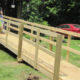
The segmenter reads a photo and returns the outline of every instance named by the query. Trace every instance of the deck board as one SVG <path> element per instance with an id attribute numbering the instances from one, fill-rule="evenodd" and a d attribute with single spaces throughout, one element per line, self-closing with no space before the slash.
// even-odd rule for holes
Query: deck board
<path id="1" fill-rule="evenodd" d="M 60 76 L 63 80 L 80 80 L 80 68 L 77 67 L 63 60 L 61 61 Z M 52 72 L 53 74 L 54 64 L 54 57 L 50 56 L 50 55 L 45 53 L 44 51 L 40 50 L 39 49 L 38 62 L 37 64 L 39 65 L 37 66 L 41 71 L 44 67 L 46 70 L 42 72 L 45 73 L 48 77 L 49 74 L 52 78 L 53 77 Z M 24 40 L 23 39 L 23 43 L 22 46 L 23 44 L 22 49 L 22 56 L 23 60 L 24 60 L 30 64 L 34 66 L 35 52 L 35 46 L 33 46 L 33 45 L 29 43 Z M 6 35 L 4 34 L 0 34 L 0 43 L 4 45 L 6 47 L 11 50 L 16 54 L 17 54 L 18 49 L 17 51 L 18 47 L 18 37 L 13 35 L 9 33 L 8 38 L 8 42 L 6 46 L 5 38 L 6 40 Z M 48 69 L 48 72 L 50 73 L 46 74 L 46 73 Z M 40 67 L 41 66 L 43 67 Z"/>

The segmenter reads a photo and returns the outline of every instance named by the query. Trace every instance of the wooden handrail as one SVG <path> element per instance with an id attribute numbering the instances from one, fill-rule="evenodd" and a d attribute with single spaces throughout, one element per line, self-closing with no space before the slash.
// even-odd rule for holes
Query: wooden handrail
<path id="1" fill-rule="evenodd" d="M 19 19 L 14 18 L 6 16 L 4 16 L 4 18 L 17 21 L 21 23 L 28 24 L 42 28 L 48 29 L 52 31 L 58 32 L 69 35 L 73 36 L 80 37 L 80 34 L 78 33 L 67 31 L 57 28 L 56 28 L 52 26 L 47 26 L 39 24 L 26 21 Z"/>

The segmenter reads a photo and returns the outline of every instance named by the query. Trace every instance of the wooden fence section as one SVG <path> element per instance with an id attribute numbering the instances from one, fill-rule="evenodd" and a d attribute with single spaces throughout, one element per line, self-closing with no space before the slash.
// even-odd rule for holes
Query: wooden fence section
<path id="1" fill-rule="evenodd" d="M 49 31 L 49 30 L 37 27 L 31 25 L 25 24 L 11 20 L 7 19 L 9 20 L 6 19 L 2 19 L 5 21 L 6 31 L 6 37 L 5 35 L 6 40 L 3 42 L 5 42 L 4 44 L 7 48 L 9 45 L 7 44 L 11 42 L 8 41 L 8 37 L 10 34 L 14 34 L 13 35 L 18 37 L 18 41 L 16 42 L 17 44 L 17 46 L 15 46 L 17 50 L 14 51 L 12 47 L 12 51 L 15 52 L 16 52 L 17 56 L 18 54 L 17 58 L 19 62 L 23 59 L 22 54 L 22 52 L 25 52 L 26 50 L 24 51 L 22 47 L 24 46 L 23 44 L 23 40 L 25 40 L 29 42 L 30 43 L 34 44 L 35 48 L 34 60 L 29 62 L 29 64 L 31 64 L 34 68 L 39 70 L 44 73 L 51 79 L 55 78 L 53 79 L 55 80 L 59 80 L 60 78 L 59 79 L 60 67 L 61 54 L 62 40 L 62 35 L 60 34 L 58 34 L 54 32 Z M 45 66 L 44 69 L 43 69 L 39 67 L 44 65 L 41 64 L 42 62 L 39 64 L 38 65 L 39 60 L 38 62 L 39 58 L 38 59 L 39 54 L 39 49 L 42 50 L 53 57 L 55 56 L 55 62 L 52 63 L 55 63 L 55 66 L 53 66 L 53 70 L 52 72 L 56 74 L 52 74 L 53 77 L 50 76 L 49 73 L 46 73 L 46 69 L 48 71 Z M 43 34 L 47 36 L 57 37 L 57 43 L 54 44 L 56 44 L 56 55 L 55 53 L 50 51 L 44 47 L 43 48 L 40 44 L 40 40 L 43 41 L 47 42 L 48 43 L 53 45 L 54 43 L 53 41 L 47 39 L 40 35 L 40 34 L 44 35 Z M 35 39 L 37 41 L 32 41 L 32 39 L 30 40 L 26 39 L 23 35 L 25 34 L 30 36 L 30 37 Z M 25 30 L 30 30 L 29 32 Z M 34 31 L 35 33 L 35 34 L 33 33 Z M 14 46 L 13 44 L 12 46 Z M 33 65 L 32 63 L 33 61 Z M 16 31 L 18 32 L 15 32 Z"/>
<path id="2" fill-rule="evenodd" d="M 67 53 L 69 57 L 69 51 L 77 54 L 80 54 L 80 51 L 75 50 L 71 48 L 70 47 L 70 39 L 71 39 L 69 36 L 68 41 L 68 46 L 62 46 L 62 40 L 63 36 L 60 34 L 54 32 L 56 32 L 60 30 L 62 30 L 59 32 L 63 31 L 66 34 L 71 36 L 75 36 L 80 37 L 80 34 L 71 32 L 70 34 L 68 31 L 65 31 L 60 29 L 54 28 L 47 26 L 45 26 L 33 23 L 18 19 L 10 17 L 4 16 L 4 19 L 3 20 L 5 21 L 6 31 L 6 35 L 2 35 L 2 37 L 0 34 L 0 37 L 5 38 L 0 40 L 1 44 L 2 44 L 12 51 L 18 55 L 17 60 L 18 58 L 18 61 L 24 60 L 30 64 L 35 68 L 42 72 L 46 75 L 52 80 L 59 80 L 59 79 L 63 80 L 67 80 L 71 78 L 71 80 L 77 80 L 76 79 L 79 80 L 80 79 L 78 75 L 76 75 L 76 78 L 74 74 L 75 79 L 74 79 L 73 78 L 73 73 L 71 74 L 68 72 L 67 71 L 69 70 L 64 67 L 64 66 L 77 70 L 79 69 L 73 67 L 71 64 L 67 63 L 65 65 L 65 63 L 63 60 L 64 65 L 61 67 L 63 68 L 60 72 L 60 66 L 61 54 L 61 50 L 62 48 L 68 51 Z M 44 46 L 39 43 L 44 42 L 49 43 L 51 48 L 50 49 L 54 46 L 56 46 L 56 53 L 48 49 Z M 57 38 L 57 42 L 54 42 L 53 39 L 55 37 Z M 31 38 L 26 38 L 23 36 L 27 36 Z M 79 74 L 80 72 L 76 72 L 78 71 L 74 72 Z M 62 76 L 66 74 L 69 76 Z M 69 58 L 68 56 L 67 60 Z M 55 56 L 55 61 L 54 59 Z"/>
<path id="3" fill-rule="evenodd" d="M 57 28 L 52 27 L 50 26 L 46 26 L 34 23 L 22 20 L 13 18 L 12 17 L 4 16 L 4 18 L 15 21 L 16 23 L 16 21 L 22 23 L 27 24 L 27 27 L 31 27 L 32 28 L 31 26 L 35 26 L 36 27 L 45 29 L 46 30 L 41 32 L 44 32 L 49 35 L 50 34 L 51 35 L 50 40 L 54 40 L 52 39 L 56 36 L 53 37 L 53 34 L 50 32 L 57 32 L 68 35 L 68 37 L 67 46 L 62 45 L 62 48 L 65 50 L 67 50 L 66 60 L 69 61 L 69 58 L 70 52 L 74 53 L 78 55 L 80 55 L 80 51 L 74 49 L 70 47 L 71 39 L 72 36 L 79 37 L 80 37 L 80 34 L 79 33 L 75 33 L 73 32 L 67 31 Z M 56 44 L 55 42 L 51 45 L 50 43 L 50 50 L 52 51 L 53 46 L 57 45 Z M 35 29 L 34 27 L 33 31 Z"/>

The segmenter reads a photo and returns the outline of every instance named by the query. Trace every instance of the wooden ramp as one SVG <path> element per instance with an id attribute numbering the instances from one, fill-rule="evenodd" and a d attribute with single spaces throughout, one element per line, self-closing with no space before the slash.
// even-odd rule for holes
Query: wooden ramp
<path id="1" fill-rule="evenodd" d="M 37 66 L 36 66 L 38 70 L 45 74 L 46 75 L 51 79 L 53 79 L 53 73 L 54 69 L 53 71 L 54 67 L 53 69 L 54 63 L 54 57 L 53 57 L 48 54 L 46 54 L 48 53 L 44 51 L 39 49 L 38 58 Z M 63 60 L 61 60 L 60 73 L 60 78 L 63 80 L 80 80 L 80 68 L 77 67 Z M 0 34 L 0 43 L 10 50 L 17 55 L 19 54 L 17 54 L 18 52 L 18 46 L 19 36 L 16 34 L 10 33 L 9 31 L 7 40 L 6 38 L 6 36 L 7 34 Z M 22 59 L 33 66 L 35 65 L 34 63 L 35 59 L 34 61 L 35 57 L 35 45 L 34 47 L 35 43 L 34 45 L 29 42 L 24 38 L 23 37 L 22 51 L 21 56 L 22 54 Z M 7 41 L 7 42 L 6 44 L 6 39 Z"/>
<path id="2" fill-rule="evenodd" d="M 73 50 L 70 46 L 71 35 L 72 36 L 80 37 L 80 34 L 66 31 L 60 29 L 54 28 L 47 26 L 42 25 L 34 23 L 33 23 L 19 19 L 14 18 L 6 16 L 3 17 L 5 18 L 1 20 L 4 20 L 5 24 L 4 24 L 6 28 L 5 29 L 6 33 L 4 34 L 0 34 L 0 43 L 10 50 L 15 54 L 17 55 L 17 57 L 18 61 L 23 60 L 30 64 L 31 65 L 36 69 L 40 71 L 46 75 L 51 80 L 80 80 L 80 68 L 77 67 L 63 60 L 61 60 L 61 49 L 67 50 L 67 61 L 69 58 L 69 52 L 72 52 L 77 54 L 80 55 L 80 51 L 78 51 L 74 49 Z M 66 46 L 62 45 L 62 40 L 63 36 L 60 34 L 59 34 L 61 31 L 63 34 L 67 34 L 68 36 L 68 45 Z M 40 41 L 47 43 L 48 43 L 50 49 L 46 48 L 43 44 L 42 46 Z M 52 51 L 53 46 L 55 46 L 56 50 L 55 52 Z M 54 42 L 53 38 L 54 40 L 55 37 L 57 40 L 58 41 Z M 30 39 L 28 38 L 23 37 L 26 36 L 30 37 Z M 55 32 L 57 32 L 59 31 L 60 32 L 58 33 Z M 33 41 L 34 40 L 36 41 Z"/>

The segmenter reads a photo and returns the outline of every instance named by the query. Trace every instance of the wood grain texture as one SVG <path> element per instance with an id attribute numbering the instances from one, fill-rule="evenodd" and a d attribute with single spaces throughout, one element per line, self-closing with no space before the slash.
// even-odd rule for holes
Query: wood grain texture
<path id="1" fill-rule="evenodd" d="M 70 47 L 71 39 L 71 35 L 68 35 L 68 39 L 67 46 Z M 67 51 L 66 60 L 69 61 L 70 51 Z"/>
<path id="2" fill-rule="evenodd" d="M 53 79 L 53 75 L 54 71 L 53 73 L 54 69 L 53 71 L 54 64 L 54 60 L 55 60 L 54 56 L 52 56 L 48 54 L 47 55 L 47 50 L 46 52 L 41 49 L 39 49 L 39 52 L 38 55 L 39 53 L 38 58 L 39 58 L 38 61 L 37 69 L 42 72 L 46 75 L 51 79 Z M 80 68 L 77 67 L 63 60 L 61 60 L 60 73 L 59 77 L 63 80 L 80 80 Z M 23 40 L 22 55 L 22 59 L 26 61 L 27 62 L 32 65 L 33 64 L 34 65 L 35 51 L 35 46 L 29 43 L 25 40 Z M 4 45 L 4 46 L 12 51 L 17 55 L 17 53 L 16 53 L 18 50 L 18 37 L 13 35 L 14 34 L 10 34 L 9 32 L 8 39 L 7 47 L 5 44 L 5 36 L 7 35 L 0 34 L 0 43 Z M 13 42 L 13 46 L 12 44 Z"/>
<path id="3" fill-rule="evenodd" d="M 13 18 L 8 16 L 4 16 L 4 18 L 17 21 L 25 24 L 29 24 L 33 26 L 37 26 L 37 27 L 46 29 L 50 30 L 54 32 L 57 32 L 69 35 L 73 36 L 80 37 L 80 34 L 78 33 L 67 31 L 60 29 L 50 26 L 47 26 L 39 24 L 26 21 L 19 19 Z"/>
<path id="4" fill-rule="evenodd" d="M 60 67 L 61 57 L 62 45 L 62 35 L 58 35 L 57 38 L 56 50 L 55 59 L 54 69 L 54 73 L 53 80 L 59 80 Z"/>
<path id="5" fill-rule="evenodd" d="M 18 57 L 17 58 L 20 63 L 21 59 L 22 48 L 23 36 L 23 31 L 24 25 L 22 23 L 19 27 L 19 37 L 18 50 Z"/>
<path id="6" fill-rule="evenodd" d="M 66 80 L 80 80 L 80 68 L 77 67 L 63 60 L 61 60 L 61 64 L 60 66 L 61 50 L 61 40 L 62 38 L 57 35 L 57 33 L 54 34 L 56 35 L 53 35 L 54 33 L 59 31 L 61 33 L 67 34 L 68 35 L 80 37 L 80 34 L 72 32 L 66 31 L 56 28 L 50 27 L 51 26 L 46 26 L 30 22 L 14 18 L 6 16 L 4 16 L 5 19 L 3 20 L 7 21 L 11 21 L 11 23 L 8 27 L 9 27 L 8 38 L 4 38 L 8 36 L 5 34 L 0 34 L 0 43 L 5 46 L 5 47 L 9 49 L 17 55 L 20 60 L 21 58 L 27 62 L 31 65 L 34 66 L 35 63 L 37 69 L 46 75 L 52 80 L 54 79 L 57 80 L 55 79 L 59 80 L 57 79 Z M 37 35 L 34 34 L 26 31 L 23 31 L 23 27 L 20 27 L 24 25 L 25 25 L 24 28 L 26 28 L 34 31 L 39 32 L 38 29 L 40 29 L 40 33 L 46 34 L 47 35 L 53 37 L 55 36 L 56 37 L 58 36 L 58 41 L 57 43 L 52 40 L 47 39 L 44 37 Z M 48 50 L 42 46 L 38 44 L 39 40 L 45 41 L 46 42 L 52 45 L 57 46 L 56 49 L 56 56 L 55 53 L 49 50 Z M 19 37 L 18 34 L 15 34 L 11 32 L 10 31 L 11 24 L 13 24 L 19 25 L 20 22 L 21 26 L 17 28 L 13 27 L 15 30 L 19 30 Z M 68 46 L 62 46 L 62 48 L 68 51 L 78 54 L 80 54 L 80 51 L 78 51 L 74 49 L 70 48 L 69 44 Z M 27 34 L 25 35 L 30 35 L 30 37 L 32 37 L 36 38 L 37 42 L 36 43 L 31 40 L 29 40 L 25 38 L 23 38 L 23 33 Z M 67 43 L 70 44 L 70 43 L 71 42 Z M 6 44 L 7 41 L 7 46 Z M 53 76 L 54 73 L 54 78 Z M 23 41 L 23 45 L 22 43 Z M 35 48 L 36 46 L 36 50 Z M 59 72 L 60 70 L 60 74 Z"/>

